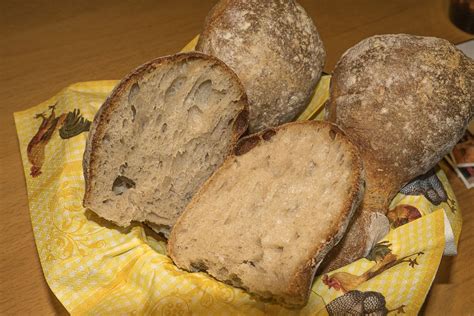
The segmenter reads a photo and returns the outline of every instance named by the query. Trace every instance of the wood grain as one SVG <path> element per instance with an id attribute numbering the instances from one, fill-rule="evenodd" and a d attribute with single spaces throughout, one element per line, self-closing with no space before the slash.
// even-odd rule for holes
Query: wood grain
<path id="1" fill-rule="evenodd" d="M 80 81 L 120 78 L 137 65 L 155 57 L 175 52 L 199 32 L 204 18 L 214 1 L 209 0 L 61 1 L 8 1 L 0 1 L 0 37 L 2 41 L 0 55 L 0 183 L 0 230 L 0 314 L 66 314 L 65 310 L 50 291 L 43 277 L 32 234 L 24 179 L 12 113 L 35 105 L 47 99 L 69 84 Z M 301 3 L 316 22 L 328 54 L 326 71 L 331 71 L 342 52 L 364 38 L 374 34 L 401 32 L 442 37 L 456 43 L 473 37 L 454 28 L 447 18 L 447 2 L 443 0 L 401 0 L 391 1 L 369 0 L 300 0 Z M 474 249 L 474 190 L 468 191 L 451 172 L 450 177 L 463 212 L 464 222 L 459 255 L 453 258 L 444 258 L 434 285 L 423 310 L 427 314 L 466 314 L 474 311 L 474 274 L 471 268 Z"/>

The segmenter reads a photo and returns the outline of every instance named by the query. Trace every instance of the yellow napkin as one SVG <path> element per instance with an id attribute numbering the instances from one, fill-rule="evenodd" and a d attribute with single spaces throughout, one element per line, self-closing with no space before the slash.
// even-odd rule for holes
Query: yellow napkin
<path id="1" fill-rule="evenodd" d="M 393 229 L 385 239 L 374 248 L 368 259 L 361 259 L 328 275 L 316 277 L 308 305 L 299 311 L 289 311 L 277 305 L 260 302 L 241 290 L 216 281 L 204 273 L 189 273 L 179 270 L 165 254 L 165 242 L 154 239 L 140 224 L 127 229 L 117 229 L 81 206 L 84 189 L 82 170 L 82 158 L 89 122 L 118 81 L 95 81 L 72 84 L 50 99 L 32 108 L 14 114 L 27 186 L 31 219 L 37 247 L 45 277 L 52 290 L 68 311 L 74 314 L 90 314 L 183 315 L 194 314 L 199 315 L 248 314 L 252 315 L 277 314 L 323 315 L 360 309 L 364 306 L 380 311 L 402 310 L 408 314 L 416 314 L 422 305 L 437 270 L 445 245 L 445 228 L 450 226 L 457 244 L 461 227 L 461 217 L 453 193 L 443 172 L 439 171 L 430 178 L 442 186 L 446 196 L 436 199 L 413 190 L 397 196 L 391 206 Z M 310 117 L 321 116 L 321 107 L 328 94 L 329 77 L 323 77 L 307 113 Z M 194 47 L 192 42 L 188 48 Z"/>

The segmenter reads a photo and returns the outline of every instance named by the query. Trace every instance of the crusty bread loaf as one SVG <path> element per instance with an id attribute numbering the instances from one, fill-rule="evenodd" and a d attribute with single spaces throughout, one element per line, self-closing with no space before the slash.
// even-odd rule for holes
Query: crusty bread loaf
<path id="1" fill-rule="evenodd" d="M 235 74 L 223 63 L 215 58 L 198 53 L 185 53 L 156 59 L 138 68 L 122 80 L 99 110 L 92 124 L 84 156 L 84 174 L 86 185 L 84 205 L 103 217 L 121 226 L 129 225 L 131 221 L 146 221 L 155 224 L 155 228 L 168 228 L 172 226 L 183 209 L 197 190 L 223 161 L 247 126 L 247 101 L 243 88 Z"/>
<path id="2" fill-rule="evenodd" d="M 249 97 L 250 113 L 249 129 L 251 133 L 290 121 L 303 111 L 309 102 L 311 95 L 321 75 L 325 59 L 325 51 L 314 23 L 301 6 L 295 0 L 274 0 L 270 1 L 254 0 L 220 0 L 208 15 L 197 45 L 197 50 L 217 57 L 222 60 L 236 72 L 243 84 Z"/>
<path id="3" fill-rule="evenodd" d="M 327 271 L 337 268 L 366 255 L 377 238 L 374 234 L 381 236 L 383 231 L 388 229 L 388 221 L 382 218 L 388 210 L 389 203 L 402 186 L 415 177 L 426 172 L 451 150 L 463 134 L 474 112 L 474 62 L 445 40 L 434 38 L 400 34 L 375 36 L 364 40 L 346 52 L 337 64 L 331 81 L 330 98 L 326 106 L 327 118 L 338 125 L 360 148 L 367 176 L 367 189 L 361 208 L 354 217 L 354 222 L 341 242 L 328 257 L 322 268 Z"/>
<path id="4" fill-rule="evenodd" d="M 323 257 L 340 239 L 363 194 L 363 170 L 361 160 L 356 148 L 334 124 L 314 122 L 291 123 L 244 138 L 235 147 L 235 156 L 229 157 L 193 198 L 171 232 L 168 247 L 168 252 L 178 267 L 191 271 L 206 271 L 217 279 L 242 288 L 264 299 L 274 301 L 289 307 L 302 307 L 307 301 L 315 272 Z"/>

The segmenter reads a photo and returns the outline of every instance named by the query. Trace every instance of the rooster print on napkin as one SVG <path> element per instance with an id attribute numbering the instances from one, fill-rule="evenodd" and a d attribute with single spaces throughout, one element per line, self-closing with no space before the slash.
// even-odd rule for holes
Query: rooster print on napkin
<path id="1" fill-rule="evenodd" d="M 381 293 L 372 291 L 363 292 L 356 290 L 361 284 L 400 264 L 407 263 L 412 269 L 419 264 L 417 259 L 425 253 L 421 252 L 399 258 L 393 254 L 390 247 L 393 246 L 387 241 L 381 241 L 374 246 L 366 259 L 375 262 L 374 266 L 361 275 L 356 275 L 346 272 L 336 272 L 330 275 L 324 275 L 321 280 L 329 289 L 333 288 L 337 291 L 341 291 L 343 295 L 330 302 L 326 307 L 329 315 L 344 315 L 348 314 L 373 315 L 386 315 L 391 312 L 404 313 L 405 304 L 389 310 L 386 306 L 385 298 Z"/>
<path id="2" fill-rule="evenodd" d="M 28 159 L 31 164 L 30 173 L 31 177 L 37 177 L 42 174 L 41 169 L 43 165 L 45 157 L 45 148 L 55 131 L 59 130 L 59 136 L 63 139 L 68 139 L 78 135 L 81 133 L 89 130 L 91 122 L 83 117 L 82 116 L 79 109 L 75 109 L 67 113 L 64 113 L 58 116 L 55 115 L 56 104 L 49 106 L 50 113 L 48 117 L 45 112 L 34 115 L 36 119 L 41 119 L 41 123 L 36 133 L 30 141 L 27 148 L 27 153 Z"/>

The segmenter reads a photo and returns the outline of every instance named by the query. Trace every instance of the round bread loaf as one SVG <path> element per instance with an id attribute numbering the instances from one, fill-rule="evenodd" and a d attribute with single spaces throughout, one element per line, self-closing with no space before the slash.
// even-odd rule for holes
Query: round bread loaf
<path id="1" fill-rule="evenodd" d="M 367 188 L 363 203 L 347 235 L 325 263 L 325 271 L 340 267 L 367 254 L 371 247 L 387 228 L 380 225 L 389 223 L 373 213 L 385 214 L 392 199 L 402 186 L 415 177 L 434 167 L 453 147 L 461 137 L 474 113 L 474 62 L 446 40 L 435 38 L 400 34 L 374 36 L 362 41 L 347 51 L 337 64 L 331 82 L 330 97 L 326 106 L 326 118 L 340 126 L 360 149 L 366 170 Z"/>
<path id="2" fill-rule="evenodd" d="M 270 1 L 252 0 L 220 0 L 208 15 L 195 50 L 218 57 L 235 71 L 246 89 L 250 106 L 249 129 L 251 133 L 284 123 L 292 120 L 304 110 L 321 75 L 325 58 L 325 51 L 314 24 L 303 8 L 293 0 L 274 0 Z"/>

